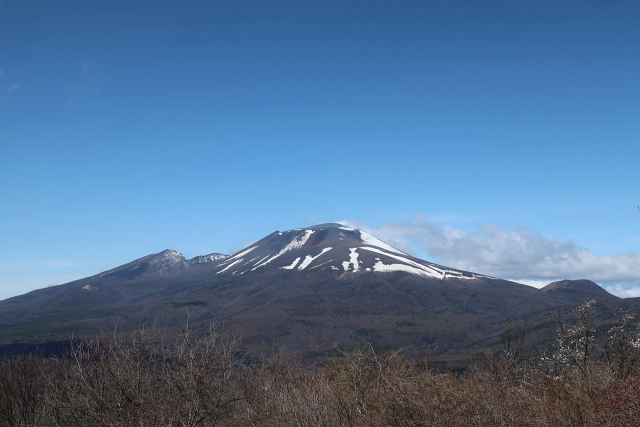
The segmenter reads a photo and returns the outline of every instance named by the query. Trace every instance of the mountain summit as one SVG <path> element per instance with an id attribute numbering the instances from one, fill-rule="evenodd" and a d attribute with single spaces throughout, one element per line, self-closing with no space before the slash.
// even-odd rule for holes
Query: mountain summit
<path id="1" fill-rule="evenodd" d="M 235 254 L 225 259 L 220 263 L 216 273 L 221 274 L 241 275 L 252 271 L 269 268 L 277 268 L 298 271 L 320 269 L 329 269 L 343 273 L 374 272 L 388 272 L 401 271 L 424 277 L 443 279 L 451 278 L 466 279 L 482 278 L 486 276 L 445 267 L 416 258 L 397 249 L 363 231 L 335 223 L 327 223 L 305 228 L 273 233 Z"/>

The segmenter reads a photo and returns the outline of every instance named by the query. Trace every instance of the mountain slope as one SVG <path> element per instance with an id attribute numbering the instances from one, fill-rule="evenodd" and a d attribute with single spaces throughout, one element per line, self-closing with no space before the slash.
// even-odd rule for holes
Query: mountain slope
<path id="1" fill-rule="evenodd" d="M 65 284 L 32 291 L 28 293 L 0 301 L 0 319 L 6 319 L 10 322 L 23 318 L 23 319 L 50 314 L 60 314 L 71 311 L 82 311 L 117 307 L 129 304 L 132 299 L 145 294 L 149 290 L 142 284 L 160 281 L 164 278 L 171 278 L 195 271 L 214 267 L 229 256 L 216 253 L 188 259 L 174 250 L 165 250 L 159 253 L 149 255 L 113 269 L 85 278 Z M 143 286 L 131 286 L 139 283 Z"/>

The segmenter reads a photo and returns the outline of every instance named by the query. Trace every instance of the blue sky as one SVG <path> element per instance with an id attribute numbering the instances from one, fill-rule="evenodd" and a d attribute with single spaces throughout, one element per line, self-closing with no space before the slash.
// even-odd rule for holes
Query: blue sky
<path id="1" fill-rule="evenodd" d="M 0 299 L 84 277 L 170 247 L 189 257 L 214 252 L 230 253 L 272 232 L 325 222 L 350 221 L 429 260 L 538 285 L 562 278 L 591 278 L 622 296 L 640 296 L 640 140 L 640 3 L 620 0 L 489 1 L 173 1 L 5 0 L 0 2 Z"/>

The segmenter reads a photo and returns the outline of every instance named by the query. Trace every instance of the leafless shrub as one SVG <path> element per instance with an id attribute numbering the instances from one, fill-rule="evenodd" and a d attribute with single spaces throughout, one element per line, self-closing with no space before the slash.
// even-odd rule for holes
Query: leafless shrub
<path id="1" fill-rule="evenodd" d="M 57 360 L 56 374 L 53 378 L 57 392 L 50 397 L 51 415 L 56 425 L 127 426 L 214 426 L 230 416 L 234 403 L 242 399 L 244 395 L 241 364 L 234 355 L 235 341 L 212 326 L 197 336 L 186 328 L 176 342 L 163 348 L 153 345 L 158 331 L 141 329 L 129 336 L 127 342 L 122 334 L 105 335 L 89 340 L 81 340 L 73 349 L 70 358 Z"/>
<path id="2" fill-rule="evenodd" d="M 490 354 L 466 372 L 458 374 L 434 371 L 422 361 L 399 352 L 378 353 L 368 344 L 349 351 L 339 350 L 340 355 L 324 366 L 305 368 L 280 355 L 249 363 L 236 354 L 238 339 L 226 329 L 213 327 L 195 330 L 185 324 L 177 340 L 165 345 L 161 335 L 155 328 L 142 328 L 131 334 L 113 333 L 76 341 L 68 357 L 44 358 L 33 356 L 0 359 L 0 425 L 27 427 L 72 426 L 261 426 L 343 426 L 347 427 L 410 426 L 480 426 L 551 427 L 640 425 L 640 373 L 637 367 L 637 339 L 631 318 L 623 313 L 603 346 L 597 346 L 591 306 L 589 302 L 578 309 L 577 325 L 562 324 L 556 348 L 537 364 L 520 364 L 527 329 L 526 322 L 513 322 L 503 332 L 503 352 Z"/>
<path id="3" fill-rule="evenodd" d="M 311 373 L 302 371 L 293 361 L 287 361 L 281 356 L 274 356 L 265 360 L 254 368 L 251 377 L 253 386 L 253 393 L 250 400 L 246 401 L 243 413 L 244 419 L 239 419 L 237 425 L 247 425 L 264 427 L 269 426 L 334 426 L 341 425 L 331 392 L 329 379 L 325 371 L 321 369 Z"/>
<path id="4" fill-rule="evenodd" d="M 622 309 L 618 311 L 618 320 L 614 326 L 609 330 L 607 341 L 604 347 L 604 356 L 611 368 L 619 378 L 624 379 L 633 373 L 637 371 L 640 358 L 640 338 L 637 331 L 637 327 L 633 322 L 634 318 Z"/>
<path id="5" fill-rule="evenodd" d="M 43 360 L 35 355 L 23 355 L 18 357 L 6 358 L 0 361 L 0 425 L 15 427 L 20 426 L 36 426 L 41 425 L 44 415 L 45 409 L 43 402 L 46 393 L 47 379 L 43 367 Z"/>

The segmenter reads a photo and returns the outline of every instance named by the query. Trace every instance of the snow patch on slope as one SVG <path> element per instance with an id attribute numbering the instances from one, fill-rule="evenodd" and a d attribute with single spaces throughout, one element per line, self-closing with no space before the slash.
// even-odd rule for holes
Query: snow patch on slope
<path id="1" fill-rule="evenodd" d="M 244 256 L 245 255 L 258 247 L 259 246 L 254 246 L 242 252 L 231 257 L 231 259 L 232 259 Z"/>
<path id="2" fill-rule="evenodd" d="M 226 257 L 228 258 L 219 265 L 224 265 L 232 261 L 233 259 L 242 257 L 243 256 L 250 252 L 258 247 L 259 246 L 254 246 L 242 252 L 232 256 L 228 257 Z M 237 263 L 236 262 L 234 262 L 229 265 L 233 265 Z"/>
<path id="3" fill-rule="evenodd" d="M 252 271 L 259 267 L 262 262 L 270 256 L 268 255 L 266 256 L 265 256 L 260 260 L 256 263 L 254 265 L 255 267 L 250 270 Z"/>
<path id="4" fill-rule="evenodd" d="M 311 269 L 315 269 L 327 264 L 334 261 L 335 260 L 331 259 L 329 260 L 324 262 L 316 265 L 312 267 L 308 268 L 311 270 Z"/>
<path id="5" fill-rule="evenodd" d="M 378 247 L 388 251 L 397 253 L 403 255 L 407 255 L 406 253 L 402 252 L 395 248 L 382 241 L 367 233 L 361 230 L 360 231 L 361 240 L 366 244 Z"/>
<path id="6" fill-rule="evenodd" d="M 305 259 L 302 263 L 298 268 L 301 272 L 303 270 L 317 258 L 332 249 L 332 247 L 327 247 L 322 250 L 322 252 L 314 257 L 307 255 Z"/>
<path id="7" fill-rule="evenodd" d="M 344 267 L 345 272 L 349 271 L 349 266 L 353 264 L 353 271 L 355 272 L 359 271 L 359 263 L 358 259 L 359 253 L 358 255 L 357 250 L 358 248 L 349 248 L 350 250 L 350 259 L 349 261 L 345 261 L 342 263 L 343 269 Z"/>
<path id="8" fill-rule="evenodd" d="M 239 262 L 243 261 L 243 258 L 240 258 L 227 266 L 222 270 L 217 272 L 216 274 L 220 274 L 227 270 L 231 267 L 239 263 Z"/>
<path id="9" fill-rule="evenodd" d="M 463 274 L 463 272 L 452 270 L 437 268 L 433 266 L 429 266 L 418 263 L 404 257 L 386 253 L 375 248 L 367 247 L 362 247 L 359 249 L 364 249 L 394 258 L 409 265 L 401 264 L 385 264 L 378 258 L 376 258 L 377 262 L 374 266 L 374 271 L 386 272 L 393 271 L 404 271 L 428 277 L 433 277 L 442 279 L 453 278 L 465 279 L 488 278 L 488 276 L 473 274 L 469 276 Z"/>
<path id="10" fill-rule="evenodd" d="M 287 266 L 281 267 L 283 269 L 287 269 L 292 270 L 297 264 L 300 260 L 300 257 L 297 257 L 293 262 L 291 265 Z"/>
<path id="11" fill-rule="evenodd" d="M 384 252 L 376 248 L 366 247 L 362 247 L 359 249 L 363 249 L 381 254 L 389 257 L 394 258 L 402 262 L 410 265 L 424 272 L 422 275 L 428 274 L 431 277 L 444 278 L 444 272 L 438 269 L 420 264 L 406 258 Z M 375 267 L 379 265 L 381 269 L 384 265 L 381 261 L 375 264 L 374 267 L 375 271 L 380 271 Z M 391 264 L 391 266 L 397 266 L 400 264 Z"/>
<path id="12" fill-rule="evenodd" d="M 306 243 L 309 238 L 314 232 L 313 230 L 305 230 L 305 234 L 298 239 L 295 238 L 288 244 L 282 249 L 281 249 L 279 253 L 273 256 L 266 261 L 256 266 L 254 269 L 265 265 L 269 263 L 283 254 L 289 251 L 300 248 Z"/>
<path id="13" fill-rule="evenodd" d="M 374 271 L 379 272 L 384 272 L 403 271 L 425 277 L 440 277 L 433 274 L 422 269 L 416 268 L 408 265 L 402 264 L 389 264 L 391 265 L 384 264 L 379 260 L 373 267 Z"/>

